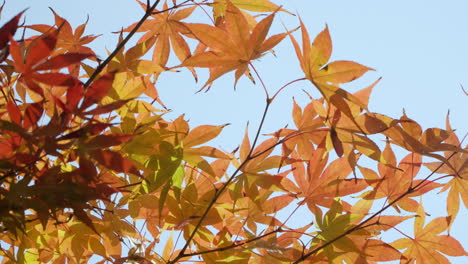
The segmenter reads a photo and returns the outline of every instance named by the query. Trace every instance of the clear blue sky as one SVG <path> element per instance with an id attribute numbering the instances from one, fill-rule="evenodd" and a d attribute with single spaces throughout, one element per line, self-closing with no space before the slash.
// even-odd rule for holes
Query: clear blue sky
<path id="1" fill-rule="evenodd" d="M 437 1 L 433 0 L 395 1 L 373 1 L 369 0 L 351 1 L 278 0 L 274 1 L 293 13 L 300 14 L 312 38 L 328 24 L 334 45 L 332 60 L 339 59 L 354 60 L 377 70 L 367 74 L 360 80 L 346 87 L 353 92 L 368 85 L 382 75 L 382 81 L 374 88 L 370 105 L 371 110 L 399 118 L 404 107 L 408 116 L 418 121 L 424 127 L 444 127 L 446 114 L 450 109 L 452 126 L 461 138 L 468 130 L 468 100 L 459 87 L 463 84 L 468 91 L 468 2 L 464 0 Z M 245 124 L 250 120 L 251 128 L 255 128 L 264 105 L 264 97 L 260 87 L 252 85 L 247 79 L 240 81 L 235 92 L 232 86 L 232 74 L 216 82 L 209 93 L 194 94 L 207 79 L 203 74 L 200 82 L 196 85 L 188 72 L 182 74 L 162 74 L 158 87 L 162 99 L 174 112 L 173 117 L 184 112 L 194 125 L 232 123 L 223 134 L 223 139 L 215 142 L 229 151 L 239 144 Z M 2 23 L 26 7 L 30 7 L 26 14 L 26 24 L 39 23 L 53 24 L 53 17 L 47 6 L 53 7 L 58 14 L 69 20 L 74 27 L 84 22 L 89 14 L 88 34 L 105 34 L 91 45 L 101 56 L 105 56 L 105 48 L 112 50 L 115 46 L 117 35 L 112 33 L 135 22 L 142 16 L 141 8 L 132 0 L 88 0 L 74 1 L 52 0 L 9 0 L 6 5 L 2 17 Z M 291 43 L 286 39 L 275 51 L 278 57 L 266 56 L 255 64 L 270 90 L 274 91 L 287 82 L 302 76 Z M 304 82 L 289 87 L 274 104 L 264 132 L 271 132 L 290 123 L 291 103 L 292 96 L 303 105 L 307 99 L 301 89 L 312 91 L 312 86 Z M 462 208 L 452 232 L 464 245 L 468 245 L 468 233 L 462 225 L 468 220 L 467 210 Z M 283 31 L 281 20 L 291 29 L 298 25 L 298 18 L 282 13 L 271 31 L 278 33 Z M 432 196 L 423 201 L 429 214 L 444 215 L 445 205 L 433 204 L 439 196 Z M 312 92 L 317 98 L 319 93 Z"/>

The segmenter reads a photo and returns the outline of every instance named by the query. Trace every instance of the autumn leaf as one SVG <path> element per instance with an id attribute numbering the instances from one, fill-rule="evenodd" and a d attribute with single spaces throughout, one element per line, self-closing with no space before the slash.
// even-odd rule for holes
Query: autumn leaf
<path id="1" fill-rule="evenodd" d="M 152 19 L 145 20 L 144 22 L 137 32 L 145 32 L 138 42 L 143 43 L 152 38 L 156 38 L 156 42 L 153 54 L 152 62 L 161 67 L 165 67 L 168 61 L 171 48 L 174 52 L 180 61 L 182 61 L 189 57 L 191 54 L 188 44 L 183 38 L 183 34 L 188 34 L 189 32 L 182 21 L 192 14 L 196 6 L 180 9 L 174 12 L 159 12 L 156 10 L 154 15 L 150 15 Z M 124 29 L 124 33 L 130 31 L 136 24 L 136 23 Z M 139 1 L 138 1 L 144 10 L 147 11 L 148 6 Z M 162 9 L 167 10 L 168 8 L 167 1 L 165 1 Z"/>
<path id="2" fill-rule="evenodd" d="M 321 147 L 316 149 L 313 153 L 311 158 L 304 164 L 300 162 L 293 162 L 291 165 L 295 183 L 285 180 L 283 186 L 287 189 L 295 192 L 297 196 L 303 198 L 301 203 L 305 203 L 313 213 L 318 213 L 322 211 L 319 206 L 329 208 L 333 203 L 333 197 L 340 196 L 344 196 L 359 192 L 363 190 L 367 187 L 365 182 L 361 179 L 345 179 L 351 174 L 352 170 L 344 157 L 331 162 L 327 167 L 328 155 L 324 155 L 325 148 Z M 298 154 L 293 152 L 292 160 L 298 160 Z M 349 210 L 349 204 L 343 203 L 345 210 Z"/>
<path id="3" fill-rule="evenodd" d="M 10 40 L 14 35 L 17 29 L 19 21 L 24 11 L 18 14 L 8 22 L 0 28 L 0 62 L 2 62 L 6 59 L 9 54 L 9 50 L 7 45 Z"/>
<path id="4" fill-rule="evenodd" d="M 66 53 L 68 52 L 75 53 L 94 54 L 94 51 L 89 47 L 85 46 L 93 41 L 101 35 L 87 35 L 83 36 L 87 26 L 88 20 L 84 23 L 80 25 L 73 31 L 73 29 L 69 22 L 64 18 L 60 16 L 51 8 L 49 8 L 52 12 L 54 16 L 55 25 L 59 30 L 57 37 L 57 41 L 56 48 L 53 53 L 60 54 Z M 40 24 L 35 25 L 30 25 L 26 27 L 37 31 L 44 34 L 53 29 L 51 26 Z M 96 59 L 92 57 L 91 59 Z"/>
<path id="5" fill-rule="evenodd" d="M 438 235 L 447 229 L 451 221 L 450 217 L 439 217 L 434 219 L 425 226 L 425 213 L 421 204 L 417 208 L 418 215 L 415 219 L 414 224 L 414 238 L 405 238 L 399 239 L 391 243 L 391 245 L 398 249 L 402 250 L 404 249 L 403 255 L 409 260 L 407 263 L 452 263 L 443 255 L 456 256 L 467 256 L 468 254 L 457 240 L 448 235 Z"/>
<path id="6" fill-rule="evenodd" d="M 351 118 L 353 118 L 350 112 L 349 106 L 343 105 L 342 100 L 348 101 L 359 106 L 364 109 L 368 109 L 366 105 L 353 95 L 342 89 L 337 85 L 350 82 L 362 76 L 363 74 L 372 69 L 352 61 L 340 61 L 328 62 L 331 56 L 332 48 L 332 44 L 328 29 L 327 27 L 317 36 L 311 46 L 309 35 L 305 26 L 300 19 L 302 35 L 302 50 L 292 34 L 289 35 L 294 47 L 302 69 L 306 76 L 305 77 L 313 83 L 327 101 L 336 107 Z"/>
<path id="7" fill-rule="evenodd" d="M 184 139 L 182 143 L 183 147 L 183 160 L 187 162 L 195 168 L 198 168 L 207 173 L 214 176 L 215 174 L 213 170 L 207 161 L 204 157 L 207 157 L 223 159 L 229 159 L 229 156 L 217 149 L 213 147 L 208 146 L 194 147 L 206 143 L 211 140 L 215 138 L 220 134 L 222 130 L 228 124 L 219 126 L 204 125 L 197 127 L 190 131 Z"/>
<path id="8" fill-rule="evenodd" d="M 126 99 L 128 102 L 126 110 L 137 113 L 142 113 L 150 111 L 159 111 L 149 103 L 144 100 L 137 99 L 144 94 L 150 97 L 154 101 L 158 102 L 161 106 L 166 107 L 160 98 L 154 83 L 148 75 L 141 75 L 135 71 L 136 72 L 118 72 L 114 75 L 114 79 L 111 87 L 107 95 L 108 97 L 104 98 L 103 101 L 108 104 L 115 103 Z M 150 62 L 147 66 L 154 69 L 154 63 Z M 159 70 L 151 71 L 151 73 L 159 72 Z M 138 64 L 138 60 L 134 60 L 133 62 Z M 124 67 L 124 65 L 120 65 L 119 67 Z M 122 115 L 125 116 L 124 112 Z"/>
<path id="9" fill-rule="evenodd" d="M 215 0 L 213 4 L 210 5 L 213 7 L 213 14 L 216 19 L 225 16 L 227 7 L 229 2 L 230 2 L 238 8 L 240 9 L 257 12 L 272 12 L 281 8 L 272 2 L 268 0 L 229 0 L 231 1 L 225 0 Z M 284 11 L 290 14 L 292 14 L 282 8 L 281 11 Z"/>
<path id="10" fill-rule="evenodd" d="M 91 84 L 91 85 L 85 92 L 83 101 L 80 107 L 81 111 L 96 103 L 100 101 L 108 92 L 111 89 L 115 75 L 112 73 L 106 73 L 106 74 L 102 76 Z"/>
<path id="11" fill-rule="evenodd" d="M 439 160 L 447 166 L 451 167 L 453 173 L 457 173 L 458 169 L 454 168 L 447 158 L 437 153 L 442 151 L 446 153 L 449 152 L 457 152 L 468 153 L 466 150 L 464 150 L 458 145 L 444 143 L 445 140 L 449 138 L 453 131 L 440 129 L 441 128 L 429 128 L 423 131 L 420 125 L 416 122 L 408 117 L 407 116 L 405 111 L 398 121 L 398 125 L 394 125 L 381 133 L 391 139 L 391 142 L 410 151 Z"/>
<path id="12" fill-rule="evenodd" d="M 102 165 L 107 168 L 114 171 L 122 173 L 131 173 L 135 175 L 140 175 L 140 173 L 129 159 L 124 157 L 117 152 L 106 150 L 95 150 L 91 152 L 91 157 L 97 161 Z"/>
<path id="13" fill-rule="evenodd" d="M 146 60 L 141 59 L 154 45 L 156 41 L 157 37 L 152 37 L 128 49 L 125 53 L 123 48 L 120 50 L 109 64 L 109 71 L 116 71 L 125 72 L 129 71 L 133 72 L 137 75 L 144 74 L 153 74 L 158 75 L 167 69 L 159 64 L 152 61 Z"/>
<path id="14" fill-rule="evenodd" d="M 329 259 L 332 259 L 337 262 L 356 263 L 364 263 L 368 261 L 388 261 L 400 259 L 402 256 L 400 252 L 390 245 L 379 239 L 376 235 L 383 231 L 387 230 L 412 217 L 410 216 L 403 217 L 397 216 L 380 216 L 378 220 L 370 224 L 367 224 L 361 228 L 355 228 L 369 211 L 371 204 L 363 199 L 359 201 L 348 211 L 344 211 L 342 201 L 335 198 L 330 209 L 324 216 L 319 212 L 316 216 L 316 225 L 319 229 L 316 236 L 312 241 L 313 246 L 321 246 L 323 242 L 334 241 L 331 245 L 319 252 L 325 252 Z M 374 238 L 367 238 L 371 233 Z M 352 232 L 348 232 L 353 229 L 357 229 Z M 345 237 L 342 235 L 348 233 Z"/>
<path id="15" fill-rule="evenodd" d="M 312 42 L 301 19 L 301 44 L 293 36 L 294 30 L 271 36 L 269 32 L 277 15 L 288 12 L 273 0 L 155 1 L 136 0 L 143 10 L 142 19 L 119 32 L 116 47 L 100 59 L 89 45 L 97 36 L 84 34 L 89 20 L 74 29 L 71 23 L 53 10 L 53 24 L 20 25 L 26 32 L 15 39 L 23 11 L 0 28 L 0 234 L 2 263 L 155 263 L 173 264 L 197 261 L 205 263 L 373 263 L 398 260 L 402 263 L 448 263 L 446 256 L 468 256 L 463 246 L 450 235 L 450 225 L 468 202 L 466 178 L 467 154 L 447 120 L 446 128 L 425 128 L 404 114 L 399 119 L 369 110 L 370 94 L 380 79 L 356 92 L 350 92 L 343 87 L 373 69 L 349 60 L 331 61 L 332 43 L 327 25 Z M 233 86 L 244 74 L 252 80 L 253 64 L 275 48 L 289 34 L 304 77 L 286 83 L 279 91 L 289 90 L 307 78 L 323 97 L 315 98 L 306 91 L 292 99 L 291 121 L 283 120 L 269 107 L 252 138 L 248 127 L 233 151 L 227 151 L 212 145 L 228 125 L 192 124 L 184 114 L 175 117 L 162 102 L 157 90 L 166 82 L 159 77 L 180 76 L 179 67 L 187 67 L 196 78 L 194 67 L 207 68 L 210 74 L 202 89 L 208 89 L 216 79 L 234 71 Z M 423 198 L 436 187 L 449 193 L 446 202 L 448 217 L 435 217 L 424 227 L 426 214 L 416 198 Z M 398 224 L 415 219 L 414 238 L 406 234 L 405 227 Z M 437 160 L 425 164 L 434 174 L 420 175 L 424 156 Z M 390 245 L 382 239 L 395 230 L 400 236 Z M 293 123 L 270 131 L 272 122 L 284 122 Z M 279 92 L 267 100 L 268 105 L 279 102 Z M 400 157 L 394 146 L 409 152 Z M 175 55 L 176 67 L 167 66 L 172 60 L 171 55 Z M 418 214 L 398 215 L 401 209 Z M 270 82 L 261 75 L 265 91 Z M 287 71 L 290 65 L 280 63 L 280 70 Z M 215 112 L 227 106 L 216 102 Z M 379 140 L 386 140 L 385 149 L 381 150 Z M 157 101 L 164 109 L 153 106 Z"/>
<path id="16" fill-rule="evenodd" d="M 418 203 L 410 197 L 418 197 L 425 193 L 441 186 L 442 185 L 432 181 L 425 181 L 418 179 L 415 178 L 419 171 L 422 164 L 422 157 L 418 154 L 412 153 L 403 158 L 397 166 L 395 155 L 388 142 L 387 143 L 383 155 L 389 165 L 383 164 L 379 164 L 378 167 L 379 174 L 370 169 L 359 166 L 360 171 L 370 186 L 374 187 L 373 191 L 367 193 L 364 197 L 367 199 L 377 199 L 386 198 L 390 202 L 399 197 L 403 194 L 408 193 L 392 206 L 398 211 L 400 207 L 407 211 L 414 212 L 418 207 Z M 419 188 L 410 192 L 410 188 L 423 184 L 424 188 Z"/>
<path id="17" fill-rule="evenodd" d="M 446 206 L 448 215 L 450 216 L 452 221 L 454 221 L 459 212 L 460 204 L 460 196 L 466 208 L 468 208 L 468 154 L 462 151 L 458 152 L 445 151 L 444 155 L 450 164 L 450 166 L 445 164 L 442 162 L 431 162 L 423 164 L 432 171 L 452 178 L 448 182 L 444 184 L 440 192 L 444 192 L 448 190 L 448 194 Z M 449 121 L 449 117 L 447 114 L 446 125 L 446 130 L 449 131 L 450 135 L 444 142 L 460 147 L 461 143 L 451 126 Z M 467 146 L 463 149 L 468 152 Z"/>
<path id="18" fill-rule="evenodd" d="M 179 67 L 203 67 L 210 68 L 210 77 L 201 90 L 210 85 L 214 81 L 226 73 L 235 70 L 235 85 L 240 77 L 248 72 L 251 61 L 259 58 L 279 43 L 288 33 L 277 34 L 267 39 L 266 38 L 276 12 L 271 14 L 259 22 L 250 33 L 248 22 L 240 10 L 228 0 L 225 18 L 226 24 L 224 28 L 201 24 L 190 23 L 186 24 L 191 33 L 202 43 L 209 47 L 210 50 L 195 54 L 184 61 Z"/>
<path id="19" fill-rule="evenodd" d="M 44 96 L 43 88 L 40 87 L 37 82 L 54 86 L 73 86 L 79 81 L 72 76 L 59 73 L 39 73 L 39 71 L 60 69 L 68 66 L 76 64 L 87 58 L 93 57 L 95 54 L 79 53 L 72 53 L 60 54 L 47 59 L 52 53 L 56 45 L 58 31 L 55 30 L 48 34 L 34 40 L 29 45 L 26 54 L 22 51 L 19 43 L 11 39 L 10 51 L 14 67 L 21 75 L 19 80 L 26 84 L 27 87 L 41 96 Z"/>
<path id="20" fill-rule="evenodd" d="M 79 220 L 84 223 L 97 234 L 99 234 L 94 225 L 93 222 L 86 212 L 82 209 L 84 208 L 75 207 L 73 211 L 75 217 Z"/>

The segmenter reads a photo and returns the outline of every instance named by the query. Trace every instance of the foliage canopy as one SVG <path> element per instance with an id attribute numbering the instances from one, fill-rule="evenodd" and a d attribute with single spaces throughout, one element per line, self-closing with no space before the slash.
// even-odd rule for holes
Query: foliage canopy
<path id="1" fill-rule="evenodd" d="M 118 45 L 102 62 L 88 45 L 98 36 L 86 35 L 86 23 L 73 28 L 67 20 L 52 10 L 56 24 L 19 25 L 24 12 L 18 14 L 0 28 L 0 232 L 2 263 L 146 263 L 178 263 L 198 260 L 209 263 L 373 263 L 398 260 L 402 263 L 450 263 L 446 256 L 468 256 L 463 246 L 448 232 L 460 209 L 468 206 L 468 152 L 450 125 L 448 115 L 445 127 L 424 129 L 407 115 L 396 118 L 371 111 L 368 106 L 369 96 L 377 81 L 355 93 L 348 92 L 342 85 L 353 81 L 373 69 L 353 61 L 331 61 L 332 43 L 327 26 L 312 40 L 303 22 L 294 30 L 271 34 L 270 28 L 278 12 L 290 13 L 268 0 L 160 1 L 138 2 L 144 10 L 139 21 L 122 30 Z M 245 77 L 259 84 L 265 95 L 266 105 L 255 135 L 250 136 L 247 129 L 238 149 L 230 152 L 211 146 L 210 142 L 221 134 L 225 125 L 203 125 L 192 128 L 183 115 L 170 121 L 165 117 L 166 107 L 159 97 L 156 85 L 161 73 L 176 74 L 187 69 L 197 80 L 199 68 L 207 68 L 210 76 L 200 90 L 208 91 L 222 75 L 234 73 L 234 88 L 239 79 Z M 259 58 L 273 54 L 275 46 L 283 41 L 291 42 L 304 77 L 288 82 L 276 90 L 266 86 L 256 68 Z M 297 81 L 320 92 L 322 98 L 308 97 L 309 103 L 302 107 L 293 100 L 291 125 L 264 136 L 263 125 L 270 107 L 286 88 Z M 446 215 L 427 221 L 421 197 L 433 191 L 448 191 Z M 402 234 L 396 241 L 386 241 L 381 235 L 407 221 L 414 221 L 414 234 Z M 196 11 L 212 12 L 211 23 L 188 23 Z M 314 217 L 300 228 L 292 225 L 303 209 Z M 124 48 L 137 32 L 142 34 L 133 46 Z M 19 37 L 18 30 L 27 29 L 31 37 Z M 402 159 L 395 154 L 396 146 L 406 152 Z M 172 54 L 180 62 L 176 65 L 168 65 Z M 419 173 L 423 165 L 432 172 L 426 175 Z M 363 159 L 371 160 L 376 168 L 370 168 Z"/>

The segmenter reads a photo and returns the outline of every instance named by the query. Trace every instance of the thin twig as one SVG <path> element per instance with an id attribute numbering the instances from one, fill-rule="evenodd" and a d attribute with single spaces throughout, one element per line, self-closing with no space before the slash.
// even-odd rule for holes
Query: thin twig
<path id="1" fill-rule="evenodd" d="M 233 173 L 229 178 L 215 194 L 213 198 L 203 213 L 196 225 L 194 229 L 188 238 L 185 244 L 179 253 L 177 257 L 173 260 L 168 262 L 168 264 L 172 264 L 177 262 L 180 259 L 186 256 L 185 252 L 190 244 L 201 225 L 216 202 L 219 198 L 224 192 L 227 187 L 236 177 L 241 170 L 251 159 L 252 154 L 257 142 L 267 115 L 271 102 L 272 101 L 268 98 L 257 132 L 249 153 L 248 153 L 247 157 Z"/>
<path id="2" fill-rule="evenodd" d="M 284 231 L 280 228 L 274 230 L 257 237 L 244 241 L 240 243 L 234 243 L 228 246 L 209 250 L 184 254 L 184 257 L 188 257 L 206 254 L 215 252 L 219 252 L 224 251 L 235 248 L 254 242 L 263 238 L 271 235 L 275 233 L 281 232 Z"/>
<path id="3" fill-rule="evenodd" d="M 265 94 L 268 99 L 266 100 L 271 100 L 266 86 L 261 77 L 254 66 L 252 65 L 254 64 L 250 63 L 249 64 L 254 71 L 258 79 L 259 79 L 262 86 L 264 90 Z"/>

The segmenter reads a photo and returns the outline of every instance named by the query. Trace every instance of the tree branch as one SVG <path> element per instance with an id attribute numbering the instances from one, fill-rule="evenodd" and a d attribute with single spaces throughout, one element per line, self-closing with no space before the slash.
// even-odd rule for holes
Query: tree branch
<path id="1" fill-rule="evenodd" d="M 158 4 L 159 4 L 160 0 L 156 0 L 154 4 L 150 7 L 148 8 L 143 16 L 135 26 L 123 40 L 123 41 L 119 43 L 112 53 L 100 64 L 96 67 L 96 69 L 92 74 L 84 85 L 84 88 L 87 89 L 91 84 L 94 80 L 103 70 L 120 51 L 120 50 L 124 48 L 125 44 L 129 41 L 142 25 L 146 20 L 147 18 L 153 14 L 153 12 Z"/>

